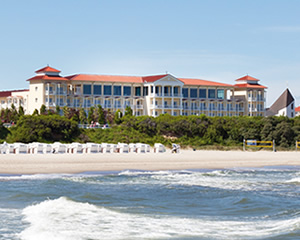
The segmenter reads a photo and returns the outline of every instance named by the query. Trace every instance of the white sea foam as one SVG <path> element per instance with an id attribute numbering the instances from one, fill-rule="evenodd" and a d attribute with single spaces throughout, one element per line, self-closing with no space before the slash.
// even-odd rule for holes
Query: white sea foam
<path id="1" fill-rule="evenodd" d="M 273 188 L 274 184 L 282 184 L 281 179 L 277 178 L 270 178 L 263 175 L 260 179 L 256 172 L 238 172 L 230 170 L 218 170 L 205 172 L 189 171 L 184 170 L 182 171 L 129 171 L 123 171 L 118 174 L 113 176 L 111 181 L 105 181 L 105 184 L 118 185 L 124 184 L 128 185 L 133 184 L 146 184 L 171 185 L 198 186 L 232 190 L 244 190 L 248 191 L 255 190 L 269 190 Z M 92 184 L 104 184 L 103 180 L 97 175 L 94 176 L 90 175 L 73 175 L 64 177 L 64 180 Z M 117 179 L 118 176 L 132 177 L 134 178 L 124 178 L 123 180 Z M 114 176 L 118 181 L 114 181 Z M 285 182 L 286 178 L 282 181 Z"/>
<path id="2" fill-rule="evenodd" d="M 217 239 L 256 239 L 274 236 L 299 230 L 300 224 L 300 217 L 287 220 L 274 220 L 258 219 L 246 221 L 232 220 L 228 221 L 222 220 L 185 218 L 150 215 L 134 214 L 130 214 L 85 203 L 75 202 L 64 197 L 53 200 L 48 200 L 32 206 L 27 207 L 23 210 L 24 220 L 29 223 L 29 227 L 20 233 L 19 237 L 23 240 L 49 240 L 65 240 L 70 239 L 74 240 L 97 239 L 150 239 L 196 237 L 203 237 Z"/>
<path id="3" fill-rule="evenodd" d="M 4 208 L 0 208 L 0 239 L 16 239 L 16 233 L 19 231 L 21 231 L 20 224 L 19 225 L 20 221 L 21 210 L 17 209 Z"/>
<path id="4" fill-rule="evenodd" d="M 34 174 L 32 175 L 16 175 L 0 176 L 0 181 L 8 181 L 25 180 L 37 180 L 56 179 L 60 178 L 74 176 L 70 174 Z"/>
<path id="5" fill-rule="evenodd" d="M 291 179 L 285 182 L 288 183 L 300 184 L 300 178 L 295 178 Z"/>

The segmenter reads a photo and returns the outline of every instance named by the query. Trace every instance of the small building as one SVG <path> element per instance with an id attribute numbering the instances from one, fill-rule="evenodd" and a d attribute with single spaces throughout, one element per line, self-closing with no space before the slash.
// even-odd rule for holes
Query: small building
<path id="1" fill-rule="evenodd" d="M 295 116 L 295 100 L 288 88 L 281 94 L 281 95 L 273 104 L 270 108 L 268 108 L 266 112 L 266 116 L 286 116 L 291 118 Z"/>
<path id="2" fill-rule="evenodd" d="M 13 105 L 17 110 L 21 106 L 23 107 L 25 114 L 28 107 L 28 99 L 29 91 L 28 89 L 25 89 L 21 90 L 14 90 L 0 91 L 0 111 L 7 108 L 10 109 L 11 109 Z"/>
<path id="3" fill-rule="evenodd" d="M 300 106 L 299 106 L 295 108 L 295 116 L 300 116 Z"/>
<path id="4" fill-rule="evenodd" d="M 265 116 L 265 111 L 266 91 L 267 87 L 262 85 L 258 83 L 260 80 L 248 75 L 245 76 L 240 78 L 234 81 L 238 82 L 234 85 L 234 97 L 236 101 L 240 100 L 240 101 L 245 103 L 243 115 L 248 116 Z"/>

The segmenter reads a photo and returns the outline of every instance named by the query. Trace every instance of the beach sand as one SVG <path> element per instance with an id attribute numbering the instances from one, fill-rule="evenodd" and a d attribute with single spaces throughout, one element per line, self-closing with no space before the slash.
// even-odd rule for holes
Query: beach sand
<path id="1" fill-rule="evenodd" d="M 217 169 L 247 167 L 280 166 L 295 166 L 300 165 L 300 152 L 274 152 L 264 151 L 254 152 L 232 151 L 202 151 L 182 150 L 177 154 L 173 154 L 168 150 L 164 153 L 123 153 L 73 154 L 12 154 L 10 155 L 0 154 L 0 174 L 21 174 L 66 173 L 74 173 L 100 171 L 144 170 L 175 170 L 198 169 Z"/>

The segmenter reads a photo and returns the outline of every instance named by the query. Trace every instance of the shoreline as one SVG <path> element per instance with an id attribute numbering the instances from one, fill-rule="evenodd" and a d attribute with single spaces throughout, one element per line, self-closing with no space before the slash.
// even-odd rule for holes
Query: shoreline
<path id="1" fill-rule="evenodd" d="M 180 154 L 172 154 L 168 151 L 164 153 L 116 153 L 82 154 L 14 154 L 0 155 L 0 174 L 68 174 L 87 172 L 102 172 L 132 170 L 150 171 L 171 170 L 187 170 L 239 168 L 254 167 L 281 166 L 300 166 L 300 153 L 296 152 L 272 152 L 264 151 L 254 152 L 232 151 L 214 151 L 200 150 L 196 151 L 188 150 L 181 150 Z"/>

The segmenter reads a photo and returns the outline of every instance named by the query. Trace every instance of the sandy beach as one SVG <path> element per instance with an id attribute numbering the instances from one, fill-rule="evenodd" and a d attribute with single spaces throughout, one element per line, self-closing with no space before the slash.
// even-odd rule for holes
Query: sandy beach
<path id="1" fill-rule="evenodd" d="M 300 152 L 272 152 L 264 151 L 254 152 L 232 151 L 199 151 L 183 150 L 178 154 L 172 154 L 168 151 L 164 153 L 122 153 L 124 154 L 117 153 L 105 154 L 101 153 L 95 154 L 22 154 L 0 155 L 0 174 L 27 174 L 50 173 L 76 173 L 94 171 L 111 171 L 134 170 L 173 170 L 196 169 L 219 169 L 239 167 L 252 167 L 275 166 L 295 166 L 300 165 Z"/>

